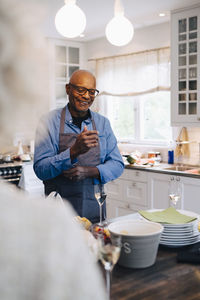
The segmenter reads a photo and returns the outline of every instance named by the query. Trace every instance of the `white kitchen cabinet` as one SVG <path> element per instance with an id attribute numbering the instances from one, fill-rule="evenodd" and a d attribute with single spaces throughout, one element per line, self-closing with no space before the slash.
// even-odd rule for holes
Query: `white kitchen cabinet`
<path id="1" fill-rule="evenodd" d="M 181 10 L 172 12 L 171 17 L 171 124 L 174 126 L 198 126 L 200 123 L 200 5 L 198 5 L 186 10 Z"/>
<path id="2" fill-rule="evenodd" d="M 169 186 L 171 181 L 177 181 L 181 189 L 181 200 L 177 203 L 177 208 L 192 211 L 200 214 L 200 179 L 187 176 L 181 176 L 170 173 L 166 174 L 159 172 L 155 172 L 130 169 L 125 169 L 123 175 L 116 180 L 106 184 L 107 194 L 107 215 L 108 219 L 129 214 L 144 209 L 164 209 L 170 207 L 169 192 Z"/>
<path id="3" fill-rule="evenodd" d="M 66 83 L 68 83 L 71 76 L 74 71 L 83 68 L 84 63 L 83 54 L 83 46 L 79 43 L 75 42 L 71 42 L 57 39 L 52 39 L 48 38 L 49 59 L 49 63 L 50 85 L 50 94 L 51 98 L 50 109 L 62 107 L 67 103 L 67 97 L 65 87 Z"/>
<path id="4" fill-rule="evenodd" d="M 121 177 L 114 181 L 110 182 L 106 185 L 107 193 L 107 217 L 112 218 L 132 213 L 137 211 L 141 209 L 148 209 L 147 184 L 147 173 L 142 171 L 125 169 Z"/>
<path id="5" fill-rule="evenodd" d="M 124 201 L 120 201 L 109 198 L 109 195 L 107 198 L 106 208 L 107 210 L 107 218 L 110 219 L 120 216 L 127 215 L 135 212 L 135 210 L 132 210 L 129 205 L 130 204 Z"/>
<path id="6" fill-rule="evenodd" d="M 169 193 L 169 185 L 171 180 L 177 180 L 180 182 L 180 186 L 182 191 L 181 196 L 181 201 L 178 202 L 177 207 L 179 209 L 189 210 L 200 214 L 200 179 L 183 176 L 179 176 L 171 174 L 170 175 L 166 174 L 149 172 L 148 175 L 148 195 L 150 203 L 151 208 L 166 208 L 170 206 Z"/>
<path id="7" fill-rule="evenodd" d="M 168 208 L 170 206 L 169 193 L 169 186 L 171 181 L 175 180 L 179 182 L 181 187 L 182 193 L 183 191 L 183 184 L 180 178 L 180 176 L 175 176 L 170 174 L 166 174 L 149 172 L 148 175 L 148 195 L 151 209 L 157 208 L 158 209 Z M 177 204 L 177 208 L 181 208 L 181 204 L 179 201 Z"/>
<path id="8" fill-rule="evenodd" d="M 183 184 L 183 194 L 182 205 L 182 209 L 193 211 L 199 214 L 200 214 L 200 179 L 185 177 L 181 176 L 181 181 Z"/>

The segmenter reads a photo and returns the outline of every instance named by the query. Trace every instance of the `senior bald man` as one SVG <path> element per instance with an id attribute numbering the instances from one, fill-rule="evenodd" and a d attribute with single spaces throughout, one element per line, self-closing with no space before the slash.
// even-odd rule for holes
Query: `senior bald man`
<path id="1" fill-rule="evenodd" d="M 46 196 L 53 191 L 57 191 L 62 197 L 71 203 L 78 215 L 82 217 L 86 217 L 94 223 L 99 221 L 99 207 L 94 195 L 94 185 L 100 183 L 104 184 L 119 177 L 122 174 L 124 167 L 123 161 L 117 146 L 117 141 L 111 128 L 109 120 L 98 113 L 91 111 L 90 107 L 94 101 L 99 92 L 96 88 L 96 80 L 93 74 L 85 70 L 77 70 L 72 75 L 68 84 L 66 84 L 66 91 L 69 102 L 64 108 L 54 110 L 47 114 L 41 121 L 36 133 L 36 137 L 34 161 L 34 169 L 37 176 L 44 182 Z M 104 206 L 104 214 L 105 216 L 105 204 Z"/>

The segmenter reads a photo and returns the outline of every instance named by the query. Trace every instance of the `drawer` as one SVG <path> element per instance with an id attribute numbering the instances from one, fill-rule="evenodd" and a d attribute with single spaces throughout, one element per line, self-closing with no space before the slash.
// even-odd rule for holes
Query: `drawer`
<path id="1" fill-rule="evenodd" d="M 148 174 L 146 173 L 149 173 L 145 171 L 141 171 L 137 169 L 125 169 L 123 173 L 120 177 L 120 179 L 132 180 L 137 181 L 143 182 L 147 182 L 147 178 Z"/>
<path id="2" fill-rule="evenodd" d="M 147 187 L 147 183 L 140 182 L 134 181 L 128 181 L 125 185 L 125 196 L 126 202 L 127 202 L 131 205 L 135 205 L 141 207 L 146 207 L 148 206 Z"/>
<path id="3" fill-rule="evenodd" d="M 107 199 L 106 202 L 107 208 L 106 206 L 107 212 L 107 218 L 110 219 L 125 215 L 127 215 L 135 212 L 138 210 L 134 210 L 128 203 L 114 200 L 112 199 Z"/>
<path id="4" fill-rule="evenodd" d="M 105 185 L 106 191 L 107 194 L 109 198 L 115 199 L 119 201 L 123 200 L 124 195 L 123 194 L 123 187 L 124 181 L 122 180 L 117 179 L 115 180 L 110 182 Z"/>

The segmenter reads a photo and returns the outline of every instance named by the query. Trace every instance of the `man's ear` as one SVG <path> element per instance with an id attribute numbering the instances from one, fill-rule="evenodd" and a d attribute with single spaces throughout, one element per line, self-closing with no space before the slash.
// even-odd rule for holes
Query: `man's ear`
<path id="1" fill-rule="evenodd" d="M 66 84 L 65 89 L 66 87 L 66 93 L 69 94 L 70 86 L 69 84 Z"/>

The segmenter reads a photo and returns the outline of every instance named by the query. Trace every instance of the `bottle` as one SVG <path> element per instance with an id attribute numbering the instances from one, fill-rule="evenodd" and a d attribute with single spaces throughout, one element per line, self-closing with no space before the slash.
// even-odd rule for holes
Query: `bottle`
<path id="1" fill-rule="evenodd" d="M 168 151 L 168 164 L 174 164 L 174 150 L 172 148 L 172 142 L 170 142 L 171 146 L 170 144 L 170 149 Z"/>
<path id="2" fill-rule="evenodd" d="M 17 153 L 18 155 L 22 155 L 24 153 L 22 145 L 22 143 L 20 140 L 18 143 L 18 148 Z"/>

